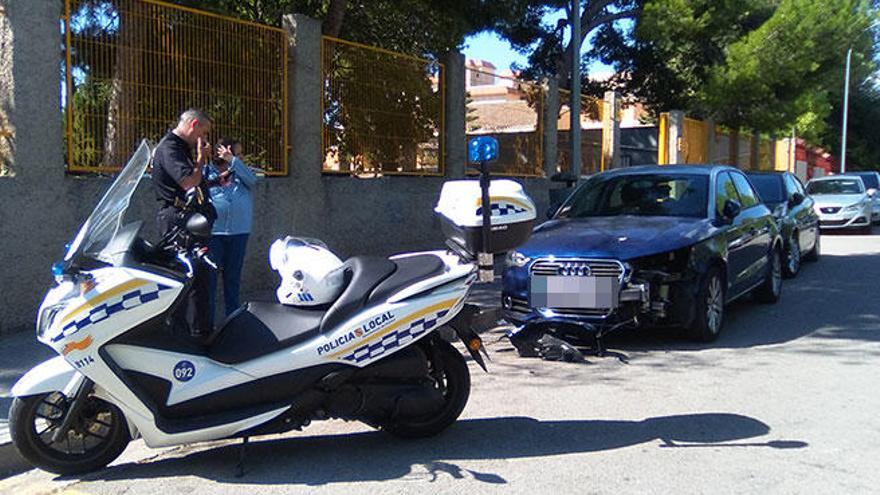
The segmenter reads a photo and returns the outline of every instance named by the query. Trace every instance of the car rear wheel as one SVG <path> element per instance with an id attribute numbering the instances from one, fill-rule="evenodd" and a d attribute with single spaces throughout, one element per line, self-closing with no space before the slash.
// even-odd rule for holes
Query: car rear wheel
<path id="1" fill-rule="evenodd" d="M 783 269 L 782 266 L 782 256 L 779 249 L 773 249 L 770 253 L 768 261 L 768 269 L 763 283 L 756 289 L 754 294 L 759 301 L 765 303 L 772 304 L 777 302 L 781 296 L 782 276 Z"/>
<path id="2" fill-rule="evenodd" d="M 694 340 L 702 342 L 710 342 L 715 340 L 720 333 L 723 322 L 724 312 L 724 281 L 720 267 L 712 266 L 706 274 L 701 283 L 696 300 L 696 310 L 694 318 L 690 325 L 686 330 L 689 337 Z"/>
<path id="3" fill-rule="evenodd" d="M 798 233 L 794 232 L 790 240 L 789 240 L 783 274 L 785 278 L 793 278 L 798 274 L 801 263 L 801 252 L 798 239 Z"/>

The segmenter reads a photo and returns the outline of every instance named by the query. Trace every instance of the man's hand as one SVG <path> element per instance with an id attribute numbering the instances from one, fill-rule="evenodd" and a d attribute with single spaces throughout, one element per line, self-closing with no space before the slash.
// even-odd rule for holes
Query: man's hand
<path id="1" fill-rule="evenodd" d="M 217 149 L 217 153 L 219 158 L 228 163 L 230 163 L 234 157 L 231 146 L 227 146 L 219 145 Z"/>
<path id="2" fill-rule="evenodd" d="M 210 143 L 205 140 L 198 138 L 197 145 L 197 164 L 202 165 L 206 164 L 212 157 L 212 149 Z"/>

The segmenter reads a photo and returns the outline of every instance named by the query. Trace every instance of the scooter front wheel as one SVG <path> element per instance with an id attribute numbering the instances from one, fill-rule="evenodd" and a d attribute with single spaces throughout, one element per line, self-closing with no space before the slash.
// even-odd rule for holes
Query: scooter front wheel
<path id="1" fill-rule="evenodd" d="M 15 398 L 9 412 L 10 433 L 12 440 L 22 457 L 38 468 L 54 473 L 65 475 L 85 473 L 102 468 L 118 457 L 126 447 L 130 439 L 124 415 L 116 406 L 102 400 L 90 397 L 70 424 L 70 428 L 57 441 L 53 438 L 61 424 L 69 406 L 69 400 L 59 391 L 47 394 Z"/>
<path id="2" fill-rule="evenodd" d="M 461 354 L 451 344 L 440 338 L 433 338 L 425 344 L 425 349 L 429 362 L 430 374 L 435 382 L 435 386 L 443 393 L 444 405 L 434 413 L 416 418 L 398 418 L 382 424 L 381 429 L 395 436 L 406 438 L 422 438 L 437 435 L 456 421 L 463 410 L 468 400 L 470 391 L 470 375 L 468 366 Z"/>

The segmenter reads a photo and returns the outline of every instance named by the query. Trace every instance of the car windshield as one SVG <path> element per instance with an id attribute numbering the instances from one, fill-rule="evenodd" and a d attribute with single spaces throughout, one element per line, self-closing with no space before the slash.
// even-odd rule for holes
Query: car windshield
<path id="1" fill-rule="evenodd" d="M 105 248 L 110 245 L 120 229 L 124 215 L 130 204 L 130 200 L 150 161 L 151 153 L 149 146 L 144 140 L 100 201 L 94 210 L 82 226 L 67 251 L 64 261 L 72 260 L 79 252 L 84 256 L 107 262 L 112 262 L 110 256 L 104 253 Z"/>
<path id="2" fill-rule="evenodd" d="M 765 203 L 780 203 L 784 201 L 782 175 L 764 174 L 750 174 L 749 179 L 758 191 L 761 198 Z"/>
<path id="3" fill-rule="evenodd" d="M 876 173 L 866 173 L 864 174 L 858 174 L 861 179 L 862 179 L 864 183 L 866 188 L 880 189 L 880 182 Z"/>
<path id="4" fill-rule="evenodd" d="M 577 218 L 626 215 L 653 216 L 706 217 L 708 201 L 708 177 L 703 175 L 659 173 L 655 174 L 598 175 L 586 182 L 561 208 L 556 218 Z"/>
<path id="5" fill-rule="evenodd" d="M 807 186 L 807 192 L 812 195 L 826 195 L 849 194 L 860 194 L 864 191 L 862 182 L 858 179 L 835 179 L 831 180 L 827 180 L 811 181 Z"/>

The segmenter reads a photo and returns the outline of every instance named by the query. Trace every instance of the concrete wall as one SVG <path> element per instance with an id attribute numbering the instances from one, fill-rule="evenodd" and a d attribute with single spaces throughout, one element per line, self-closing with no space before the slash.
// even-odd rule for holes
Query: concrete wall
<path id="1" fill-rule="evenodd" d="M 62 8 L 61 0 L 0 0 L 6 19 L 0 25 L 0 90 L 0 114 L 14 132 L 12 164 L 15 176 L 0 179 L 0 333 L 33 328 L 38 304 L 52 282 L 49 267 L 63 256 L 63 249 L 111 182 L 112 178 L 71 176 L 64 173 L 63 127 L 59 95 L 61 58 L 58 23 Z M 255 188 L 255 229 L 248 246 L 243 283 L 245 295 L 274 289 L 277 279 L 268 266 L 268 247 L 273 240 L 288 234 L 321 238 L 342 258 L 357 254 L 386 255 L 404 251 L 443 248 L 443 239 L 433 209 L 445 178 L 391 177 L 368 179 L 321 175 L 320 96 L 320 27 L 316 21 L 299 16 L 287 16 L 284 26 L 291 32 L 290 99 L 291 133 L 290 176 L 262 179 Z M 461 96 L 459 112 L 448 113 L 448 120 L 460 122 L 460 131 L 446 134 L 457 138 L 447 140 L 447 169 L 450 177 L 460 177 L 464 170 L 464 100 Z M 156 206 L 151 183 L 143 180 L 129 211 L 129 219 L 145 219 L 147 236 L 155 236 L 154 218 Z M 539 219 L 544 218 L 547 206 L 549 182 L 540 178 L 523 182 L 539 206 Z M 450 57 L 462 66 L 456 76 L 447 78 L 447 91 L 464 94 L 463 57 Z"/>

